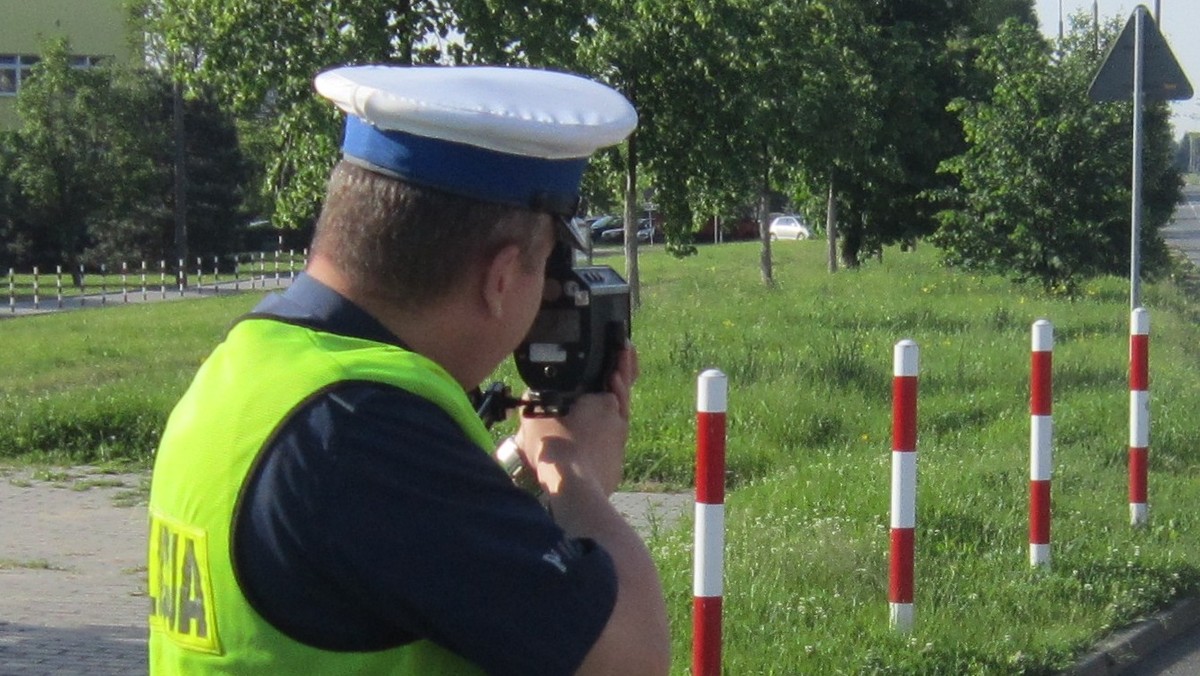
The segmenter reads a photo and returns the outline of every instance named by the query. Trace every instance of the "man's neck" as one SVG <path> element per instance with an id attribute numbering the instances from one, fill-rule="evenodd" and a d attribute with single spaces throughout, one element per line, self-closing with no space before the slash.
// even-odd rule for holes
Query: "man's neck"
<path id="1" fill-rule="evenodd" d="M 453 296 L 431 307 L 415 311 L 402 309 L 395 304 L 358 288 L 332 263 L 318 256 L 313 256 L 306 271 L 313 278 L 329 287 L 352 302 L 379 322 L 411 350 L 439 364 L 467 391 L 474 389 L 491 373 L 492 367 L 480 345 L 487 345 L 486 335 L 473 320 L 474 313 L 467 298 Z"/>

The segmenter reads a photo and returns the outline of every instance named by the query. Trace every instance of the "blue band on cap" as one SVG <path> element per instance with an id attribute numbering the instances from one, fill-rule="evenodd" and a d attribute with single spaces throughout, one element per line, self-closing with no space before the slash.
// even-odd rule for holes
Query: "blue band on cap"
<path id="1" fill-rule="evenodd" d="M 354 115 L 348 115 L 343 150 L 344 154 L 363 161 L 417 184 L 470 198 L 528 208 L 543 209 L 545 204 L 574 203 L 588 158 L 554 160 L 507 154 L 468 145 L 391 130 L 380 130 Z"/>

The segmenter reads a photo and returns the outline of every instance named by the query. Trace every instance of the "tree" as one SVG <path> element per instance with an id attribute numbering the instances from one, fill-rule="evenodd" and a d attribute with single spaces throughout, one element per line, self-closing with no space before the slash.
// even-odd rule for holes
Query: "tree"
<path id="1" fill-rule="evenodd" d="M 500 45 L 493 50 L 517 62 L 519 56 L 508 40 L 494 36 L 507 30 L 503 20 L 493 26 L 489 8 L 503 9 L 505 4 L 479 0 L 413 0 L 404 4 L 381 0 L 332 0 L 316 3 L 272 2 L 228 2 L 224 0 L 142 0 L 133 9 L 152 33 L 161 36 L 163 53 L 195 56 L 178 60 L 175 75 L 193 87 L 210 85 L 219 100 L 242 118 L 252 118 L 268 128 L 272 145 L 265 160 L 265 174 L 259 190 L 272 206 L 272 219 L 278 226 L 303 226 L 315 217 L 329 169 L 337 155 L 342 125 L 342 114 L 313 94 L 312 79 L 319 71 L 338 65 L 372 63 L 433 63 L 471 58 L 463 43 L 453 41 L 452 36 L 470 35 L 481 47 Z"/>
<path id="2" fill-rule="evenodd" d="M 632 50 L 626 40 L 613 41 L 624 48 L 619 57 L 634 61 L 642 82 L 636 99 L 643 118 L 637 138 L 658 190 L 658 205 L 668 219 L 668 246 L 679 255 L 690 252 L 692 228 L 715 215 L 753 204 L 760 223 L 761 248 L 760 269 L 764 284 L 774 284 L 770 242 L 766 227 L 771 197 L 791 182 L 793 174 L 810 162 L 827 163 L 838 142 L 854 135 L 856 103 L 865 88 L 844 86 L 858 75 L 855 58 L 838 44 L 838 37 L 864 29 L 853 2 L 808 3 L 743 1 L 709 3 L 667 2 L 641 3 L 641 32 Z M 621 25 L 621 31 L 634 32 L 633 21 Z"/>
<path id="3" fill-rule="evenodd" d="M 0 133 L 0 266 L 12 267 L 30 260 L 35 246 L 33 239 L 34 230 L 28 223 L 29 208 L 18 183 L 14 178 L 18 161 L 18 146 L 16 132 L 4 131 Z"/>
<path id="4" fill-rule="evenodd" d="M 141 87 L 145 108 L 136 118 L 145 136 L 154 140 L 144 147 L 151 166 L 142 190 L 121 203 L 110 204 L 90 232 L 91 245 L 85 257 L 95 263 L 130 258 L 175 260 L 181 257 L 176 236 L 176 192 L 177 151 L 181 149 L 187 176 L 184 198 L 188 206 L 188 250 L 193 254 L 184 269 L 191 269 L 190 260 L 197 256 L 221 256 L 242 250 L 245 225 L 249 219 L 244 206 L 251 166 L 242 151 L 235 122 L 204 91 L 180 101 L 185 131 L 182 149 L 175 148 L 175 98 L 172 84 L 163 73 L 141 71 L 127 74 L 131 87 Z"/>
<path id="5" fill-rule="evenodd" d="M 849 268 L 858 265 L 863 250 L 878 250 L 883 244 L 913 238 L 933 230 L 932 219 L 919 195 L 937 182 L 936 165 L 955 150 L 960 129 L 944 108 L 957 90 L 958 79 L 947 43 L 965 24 L 964 4 L 937 2 L 937 9 L 922 0 L 908 0 L 878 5 L 867 20 L 880 28 L 873 47 L 868 44 L 863 52 L 875 93 L 866 103 L 874 118 L 885 122 L 873 125 L 863 139 L 865 151 L 848 157 L 838 182 L 842 211 L 855 216 L 840 223 L 841 263 Z"/>
<path id="6" fill-rule="evenodd" d="M 27 234 L 29 259 L 45 264 L 64 263 L 73 269 L 89 243 L 89 226 L 108 207 L 134 198 L 151 168 L 147 157 L 139 151 L 148 138 L 142 126 L 127 123 L 129 116 L 140 114 L 144 107 L 134 92 L 112 85 L 111 72 L 102 68 L 78 69 L 70 67 L 68 43 L 61 38 L 47 44 L 28 84 L 23 87 L 16 104 L 22 123 L 13 140 L 20 151 L 15 157 L 13 176 L 27 206 L 27 221 L 34 228 Z"/>
<path id="7" fill-rule="evenodd" d="M 1006 273 L 1019 280 L 1037 280 L 1050 289 L 1071 289 L 1082 277 L 1128 270 L 1132 107 L 1128 104 L 1097 105 L 1088 100 L 1085 93 L 1101 57 L 1091 46 L 1092 36 L 1074 29 L 1053 59 L 1050 46 L 1032 27 L 1009 21 L 994 38 L 982 39 L 978 65 L 994 78 L 989 99 L 957 102 L 969 146 L 964 153 L 944 163 L 944 169 L 960 178 L 961 187 L 951 193 L 954 205 L 939 214 L 941 227 L 933 239 L 951 264 Z M 1181 182 L 1171 163 L 1169 127 L 1166 106 L 1155 105 L 1145 115 L 1144 195 L 1145 217 L 1141 232 L 1143 271 L 1151 276 L 1166 262 L 1166 249 L 1159 232 L 1178 200 Z M 1108 26 L 1108 39 L 1115 39 L 1117 25 Z"/>
<path id="8" fill-rule="evenodd" d="M 860 13 L 856 28 L 841 30 L 835 41 L 845 53 L 855 54 L 855 61 L 844 60 L 848 87 L 866 88 L 859 97 L 826 98 L 827 114 L 843 113 L 835 146 L 819 145 L 827 164 L 817 159 L 805 163 L 806 172 L 797 177 L 794 193 L 824 203 L 832 241 L 836 224 L 842 265 L 855 267 L 866 253 L 880 251 L 885 244 L 912 242 L 936 229 L 935 210 L 924 194 L 948 187 L 954 179 L 937 171 L 941 161 L 962 151 L 961 124 L 946 108 L 953 98 L 966 95 L 973 82 L 968 59 L 972 37 L 990 34 L 1005 18 L 1013 17 L 1035 27 L 1031 0 L 979 0 L 972 2 L 946 2 L 942 0 L 900 0 L 886 3 L 851 2 Z M 839 223 L 832 215 L 835 209 L 848 216 Z M 830 270 L 837 267 L 831 240 Z"/>
<path id="9" fill-rule="evenodd" d="M 23 87 L 17 102 L 22 126 L 0 138 L 0 168 L 5 178 L 0 181 L 0 230 L 4 235 L 6 254 L 15 263 L 47 266 L 61 264 L 74 273 L 82 263 L 98 264 L 123 259 L 172 259 L 174 176 L 171 85 L 161 74 L 146 70 L 108 67 L 78 69 L 70 67 L 68 42 L 60 40 L 49 43 L 27 86 Z M 231 119 L 202 96 L 184 104 L 184 113 L 192 127 L 185 155 L 193 177 L 187 194 L 193 205 L 194 249 L 207 255 L 233 251 L 238 245 L 235 231 L 245 220 L 240 213 L 246 170 Z"/>
<path id="10" fill-rule="evenodd" d="M 200 92 L 184 101 L 186 155 L 189 244 L 194 252 L 210 255 L 223 255 L 243 249 L 242 230 L 250 216 L 244 207 L 250 176 L 250 165 L 241 147 L 237 128 L 232 117 L 223 111 L 210 93 Z"/>

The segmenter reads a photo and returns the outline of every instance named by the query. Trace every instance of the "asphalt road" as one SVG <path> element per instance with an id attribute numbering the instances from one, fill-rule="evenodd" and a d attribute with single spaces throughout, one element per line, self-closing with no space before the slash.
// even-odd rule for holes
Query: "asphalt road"
<path id="1" fill-rule="evenodd" d="M 1185 190 L 1185 200 L 1177 209 L 1172 223 L 1162 230 L 1163 235 L 1169 245 L 1185 254 L 1195 265 L 1200 265 L 1200 185 L 1190 185 Z"/>
<path id="2" fill-rule="evenodd" d="M 1140 676 L 1194 676 L 1200 673 L 1200 626 L 1193 629 L 1155 651 L 1146 659 L 1123 673 Z"/>

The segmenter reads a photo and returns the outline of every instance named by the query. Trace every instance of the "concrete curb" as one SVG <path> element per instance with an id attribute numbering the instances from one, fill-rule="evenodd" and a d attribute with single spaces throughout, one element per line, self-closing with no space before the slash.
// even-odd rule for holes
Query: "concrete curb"
<path id="1" fill-rule="evenodd" d="M 1163 611 L 1126 629 L 1120 631 L 1100 643 L 1093 652 L 1084 657 L 1071 669 L 1063 673 L 1067 676 L 1117 676 L 1168 642 L 1200 624 L 1200 597 L 1192 597 L 1180 601 Z"/>

